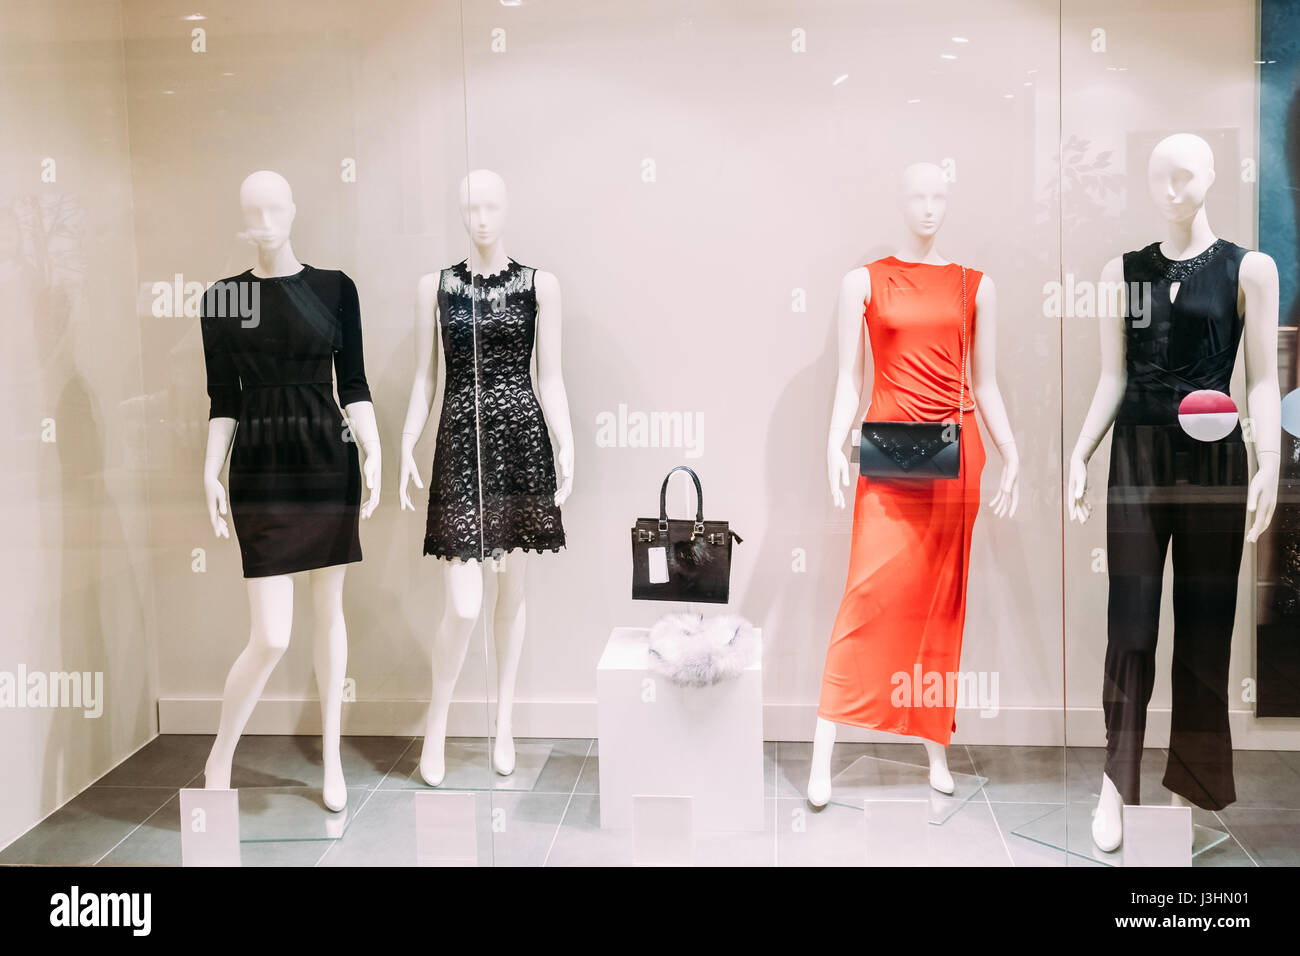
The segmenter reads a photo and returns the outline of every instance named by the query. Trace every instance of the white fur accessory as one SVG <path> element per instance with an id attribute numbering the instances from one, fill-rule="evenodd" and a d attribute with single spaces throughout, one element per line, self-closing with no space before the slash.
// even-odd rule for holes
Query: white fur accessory
<path id="1" fill-rule="evenodd" d="M 738 676 L 753 660 L 757 644 L 756 630 L 750 622 L 738 615 L 720 615 L 705 619 L 697 613 L 673 613 L 660 618 L 649 632 L 649 660 L 651 668 L 679 685 L 693 687 L 707 687 Z"/>

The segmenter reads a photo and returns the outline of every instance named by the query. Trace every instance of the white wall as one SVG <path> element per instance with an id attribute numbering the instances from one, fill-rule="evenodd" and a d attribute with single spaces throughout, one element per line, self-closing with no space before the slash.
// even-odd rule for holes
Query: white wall
<path id="1" fill-rule="evenodd" d="M 134 261 L 119 3 L 15 0 L 0 7 L 0 270 L 0 297 L 4 310 L 4 373 L 0 377 L 4 466 L 0 470 L 0 671 L 10 680 L 59 672 L 100 674 L 103 682 L 102 715 L 85 717 L 86 707 L 0 707 L 0 844 L 5 845 L 121 761 L 156 733 L 156 650 L 149 564 L 149 528 L 138 332 L 132 313 Z"/>

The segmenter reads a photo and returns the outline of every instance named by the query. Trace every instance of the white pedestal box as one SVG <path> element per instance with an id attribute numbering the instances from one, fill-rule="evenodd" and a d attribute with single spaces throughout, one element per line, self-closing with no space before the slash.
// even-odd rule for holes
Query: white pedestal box
<path id="1" fill-rule="evenodd" d="M 601 827 L 616 829 L 633 827 L 633 796 L 692 796 L 696 832 L 747 830 L 758 831 L 764 828 L 764 774 L 762 708 L 761 632 L 755 661 L 737 678 L 706 688 L 680 687 L 648 668 L 648 628 L 615 627 L 599 662 L 597 677 Z"/>

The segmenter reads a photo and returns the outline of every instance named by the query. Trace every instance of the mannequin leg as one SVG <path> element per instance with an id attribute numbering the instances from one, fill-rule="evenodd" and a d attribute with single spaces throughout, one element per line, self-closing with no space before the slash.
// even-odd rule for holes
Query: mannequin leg
<path id="1" fill-rule="evenodd" d="M 932 788 L 944 794 L 952 794 L 956 788 L 948 767 L 946 759 L 946 747 L 936 742 L 928 740 L 922 740 L 929 762 L 929 781 Z"/>
<path id="2" fill-rule="evenodd" d="M 1094 841 L 1106 852 L 1118 847 L 1122 839 L 1122 806 L 1140 804 L 1140 765 L 1144 744 L 1148 705 L 1155 679 L 1155 661 L 1164 567 L 1172 533 L 1169 503 L 1153 499 L 1150 489 L 1119 486 L 1108 489 L 1107 512 L 1107 555 L 1109 578 L 1106 651 L 1103 672 L 1102 706 L 1106 729 L 1107 750 L 1100 798 L 1092 823 Z"/>
<path id="3" fill-rule="evenodd" d="M 524 640 L 526 619 L 525 586 L 528 552 L 506 555 L 497 574 L 497 593 L 493 623 L 498 675 L 498 701 L 495 744 L 493 752 L 493 766 L 499 774 L 508 775 L 514 771 L 516 758 L 512 727 L 512 716 L 518 667 Z"/>
<path id="4" fill-rule="evenodd" d="M 831 759 L 836 736 L 836 724 L 819 717 L 816 722 L 813 751 L 809 779 L 807 787 L 807 798 L 810 804 L 820 807 L 829 802 L 832 790 L 831 781 Z"/>
<path id="5" fill-rule="evenodd" d="M 432 648 L 432 690 L 420 763 L 420 775 L 431 786 L 440 786 L 445 775 L 445 742 L 448 713 L 456 682 L 465 658 L 470 635 L 481 611 L 483 586 L 481 566 L 478 562 L 449 561 L 443 565 L 445 608 Z"/>
<path id="6" fill-rule="evenodd" d="M 284 575 L 247 579 L 251 624 L 249 641 L 230 671 L 225 685 L 218 733 L 205 767 L 205 787 L 209 789 L 229 789 L 235 748 L 271 673 L 289 644 L 293 613 L 293 582 L 291 577 Z"/>
<path id="7" fill-rule="evenodd" d="M 314 614 L 313 621 L 314 633 L 313 654 L 322 718 L 323 801 L 328 810 L 338 812 L 346 806 L 347 794 L 341 762 L 340 747 L 342 694 L 346 671 L 348 649 L 342 598 L 346 564 L 316 570 L 310 573 Z"/>

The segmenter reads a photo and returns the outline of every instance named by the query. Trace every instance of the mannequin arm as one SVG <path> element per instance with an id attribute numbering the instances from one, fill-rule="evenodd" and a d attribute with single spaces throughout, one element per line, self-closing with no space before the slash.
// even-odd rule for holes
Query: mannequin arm
<path id="1" fill-rule="evenodd" d="M 556 444 L 557 488 L 555 499 L 557 505 L 562 504 L 570 494 L 573 476 L 574 452 L 570 413 L 561 368 L 561 314 L 559 280 L 551 273 L 538 270 L 535 274 L 535 288 L 537 304 L 536 347 L 539 402 Z"/>
<path id="2" fill-rule="evenodd" d="M 1248 512 L 1255 516 L 1246 540 L 1254 542 L 1269 525 L 1276 505 L 1280 458 L 1280 392 L 1277 362 L 1277 330 L 1279 303 L 1279 282 L 1276 266 L 1271 257 L 1259 252 L 1249 252 L 1243 260 L 1239 275 L 1240 296 L 1244 299 L 1245 315 L 1244 345 L 1248 411 L 1257 455 L 1257 471 L 1251 482 L 1248 497 Z"/>
<path id="3" fill-rule="evenodd" d="M 846 274 L 842 281 L 838 300 L 837 321 L 838 356 L 836 382 L 827 441 L 826 458 L 828 479 L 833 501 L 837 508 L 845 507 L 844 489 L 850 486 L 849 462 L 844 452 L 845 439 L 850 438 L 861 399 L 861 390 L 864 385 L 865 356 L 864 311 L 870 297 L 870 271 L 865 268 L 857 268 Z"/>
<path id="4" fill-rule="evenodd" d="M 432 273 L 422 277 L 417 288 L 414 347 L 416 358 L 416 367 L 401 438 L 401 466 L 399 482 L 400 509 L 415 510 L 409 496 L 409 482 L 413 480 L 417 488 L 424 489 L 412 452 L 427 423 L 434 396 L 437 373 L 437 350 L 435 339 L 437 302 L 438 274 Z"/>
<path id="5" fill-rule="evenodd" d="M 378 427 L 373 404 L 369 401 L 356 401 L 347 405 L 345 409 L 352 433 L 364 453 L 363 474 L 370 496 L 363 504 L 360 512 L 362 519 L 367 519 L 379 504 L 382 485 L 382 458 Z"/>
<path id="6" fill-rule="evenodd" d="M 204 483 L 205 497 L 210 520 L 215 536 L 229 539 L 229 529 L 225 516 L 227 512 L 227 496 L 220 477 L 228 455 L 236 428 L 236 418 L 216 417 L 209 420 L 209 431 L 204 466 Z"/>
<path id="7" fill-rule="evenodd" d="M 1085 522 L 1091 513 L 1091 507 L 1086 500 L 1088 463 L 1115 420 L 1127 386 L 1125 359 L 1125 319 L 1126 309 L 1122 258 L 1116 256 L 1103 270 L 1101 278 L 1102 288 L 1119 288 L 1113 312 L 1109 309 L 1109 302 L 1099 294 L 1097 299 L 1101 368 L 1096 390 L 1070 458 L 1067 503 L 1070 519 Z"/>
<path id="8" fill-rule="evenodd" d="M 996 288 L 991 278 L 985 274 L 977 292 L 971 367 L 971 384 L 976 406 L 988 432 L 998 448 L 1003 464 L 998 493 L 989 503 L 997 516 L 1013 516 L 1018 506 L 1019 490 L 1019 457 L 1012 429 L 996 377 L 997 333 L 997 309 Z"/>

